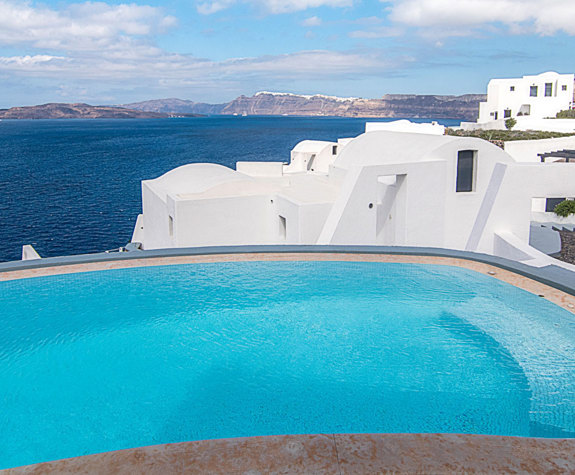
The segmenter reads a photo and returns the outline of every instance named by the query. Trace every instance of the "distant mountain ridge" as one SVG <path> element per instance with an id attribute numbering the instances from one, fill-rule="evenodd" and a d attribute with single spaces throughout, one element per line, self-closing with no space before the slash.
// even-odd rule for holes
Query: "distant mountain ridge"
<path id="1" fill-rule="evenodd" d="M 277 115 L 300 116 L 327 116 L 380 118 L 441 118 L 463 120 L 476 120 L 478 113 L 479 102 L 484 101 L 487 96 L 480 94 L 470 94 L 458 96 L 424 95 L 384 95 L 381 99 L 345 98 L 323 95 L 302 95 L 287 93 L 261 91 L 250 97 L 243 95 L 229 102 L 220 104 L 209 104 L 174 98 L 153 100 L 115 106 L 94 106 L 83 103 L 51 103 L 34 106 L 0 109 L 0 119 L 53 119 L 76 118 L 164 118 L 181 115 Z"/>
<path id="2" fill-rule="evenodd" d="M 129 104 L 124 104 L 117 106 L 120 107 L 142 111 L 166 114 L 220 114 L 225 104 L 214 104 L 200 103 L 188 100 L 184 100 L 175 98 L 150 100 Z"/>
<path id="3" fill-rule="evenodd" d="M 102 106 L 94 106 L 82 103 L 48 103 L 43 105 L 20 107 L 15 107 L 8 109 L 0 109 L 0 119 L 42 119 L 101 118 L 162 118 L 169 117 L 168 114 L 139 110 L 129 109 L 120 107 Z"/>
<path id="4" fill-rule="evenodd" d="M 286 115 L 391 118 L 395 117 L 424 118 L 440 118 L 466 120 L 475 120 L 478 115 L 479 102 L 486 100 L 485 94 L 469 94 L 457 96 L 433 95 L 406 95 L 402 94 L 386 95 L 379 99 L 347 98 L 322 95 L 301 95 L 289 93 L 261 91 L 250 97 L 243 95 L 227 103 L 219 104 L 210 104 L 172 98 L 154 100 L 125 104 L 120 106 L 143 111 L 176 114 L 273 115 Z"/>

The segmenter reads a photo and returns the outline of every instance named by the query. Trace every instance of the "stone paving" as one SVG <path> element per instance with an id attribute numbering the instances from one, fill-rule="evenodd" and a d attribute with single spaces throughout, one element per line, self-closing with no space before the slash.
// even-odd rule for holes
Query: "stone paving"
<path id="1" fill-rule="evenodd" d="M 85 456 L 0 471 L 6 475 L 90 474 L 111 475 L 149 474 L 153 475 L 182 474 L 335 474 L 424 473 L 437 474 L 468 473 L 547 473 L 552 474 L 575 473 L 575 439 L 548 439 L 452 434 L 321 434 L 317 435 L 290 435 L 212 440 L 161 445 Z"/>
<path id="2" fill-rule="evenodd" d="M 565 262 L 575 264 L 575 231 L 561 230 L 560 229 L 559 233 L 561 241 L 561 250 L 559 254 L 558 258 Z"/>

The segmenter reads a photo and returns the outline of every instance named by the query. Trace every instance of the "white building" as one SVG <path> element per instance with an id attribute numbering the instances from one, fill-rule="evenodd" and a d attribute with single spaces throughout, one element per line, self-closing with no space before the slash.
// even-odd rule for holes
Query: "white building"
<path id="1" fill-rule="evenodd" d="M 133 242 L 141 242 L 144 249 L 225 245 L 270 244 L 326 244 L 382 245 L 436 247 L 482 252 L 530 262 L 545 257 L 529 246 L 530 223 L 547 198 L 575 197 L 575 163 L 534 161 L 536 153 L 525 153 L 529 161 L 522 161 L 519 150 L 514 157 L 489 142 L 479 139 L 422 133 L 373 130 L 352 139 L 343 139 L 336 142 L 303 141 L 292 150 L 290 164 L 263 162 L 238 162 L 236 170 L 214 164 L 190 164 L 175 169 L 156 179 L 142 182 L 143 214 L 138 217 Z M 557 149 L 553 142 L 538 148 L 546 152 Z"/>
<path id="2" fill-rule="evenodd" d="M 568 131 L 575 130 L 575 121 L 555 119 L 557 113 L 563 110 L 573 109 L 575 74 L 559 74 L 555 72 L 546 72 L 541 74 L 508 79 L 493 79 L 488 83 L 487 101 L 480 103 L 477 123 L 463 123 L 462 127 L 466 129 L 505 129 L 505 119 L 512 118 L 517 120 L 516 128 L 522 130 L 532 129 L 537 130 L 547 130 Z"/>

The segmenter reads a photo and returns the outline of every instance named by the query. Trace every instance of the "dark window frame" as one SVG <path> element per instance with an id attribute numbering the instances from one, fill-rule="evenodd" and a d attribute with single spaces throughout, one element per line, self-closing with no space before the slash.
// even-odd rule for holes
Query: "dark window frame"
<path id="1" fill-rule="evenodd" d="M 458 193 L 465 193 L 474 192 L 476 188 L 477 158 L 477 150 L 459 150 L 457 155 L 456 170 L 456 187 L 455 191 Z"/>
<path id="2" fill-rule="evenodd" d="M 556 205 L 566 200 L 568 198 L 546 198 L 545 212 L 553 212 Z"/>
<path id="3" fill-rule="evenodd" d="M 544 93 L 544 97 L 552 97 L 553 93 L 553 84 L 551 83 L 545 83 Z"/>
<path id="4" fill-rule="evenodd" d="M 533 85 L 531 86 L 530 87 L 530 97 L 537 97 L 538 95 L 538 86 L 534 85 Z"/>

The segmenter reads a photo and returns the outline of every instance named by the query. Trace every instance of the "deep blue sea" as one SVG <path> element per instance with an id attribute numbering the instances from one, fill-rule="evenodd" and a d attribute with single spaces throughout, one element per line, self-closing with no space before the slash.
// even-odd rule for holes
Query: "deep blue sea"
<path id="1" fill-rule="evenodd" d="M 364 131 L 366 119 L 346 118 L 238 117 L 218 117 L 148 120 L 29 120 L 0 122 L 0 261 L 20 259 L 22 244 L 32 244 L 43 257 L 104 251 L 125 245 L 130 240 L 137 215 L 141 212 L 140 180 L 155 178 L 176 167 L 193 162 L 214 162 L 233 167 L 237 161 L 289 161 L 289 151 L 300 141 L 306 139 L 335 140 L 339 137 L 357 136 Z M 459 121 L 439 120 L 443 125 L 455 125 Z"/>

